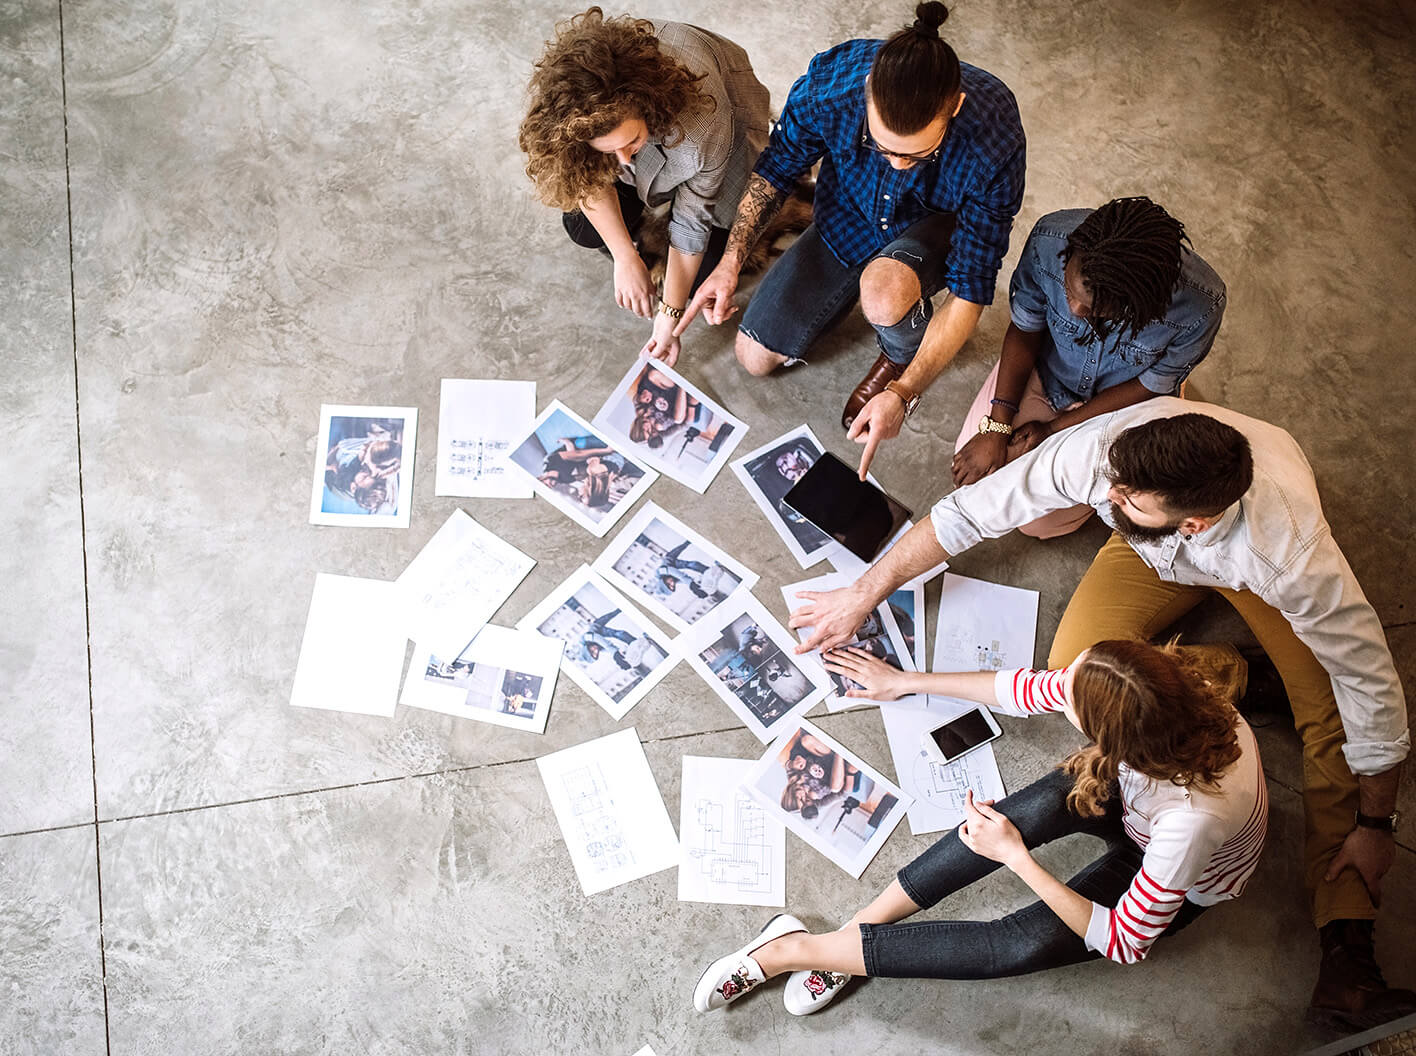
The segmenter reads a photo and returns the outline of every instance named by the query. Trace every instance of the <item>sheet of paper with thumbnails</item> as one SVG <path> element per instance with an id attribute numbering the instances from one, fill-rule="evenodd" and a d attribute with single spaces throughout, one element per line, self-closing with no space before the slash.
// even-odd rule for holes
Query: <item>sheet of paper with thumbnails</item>
<path id="1" fill-rule="evenodd" d="M 813 628 L 786 625 L 807 594 L 848 586 L 869 566 L 788 505 L 787 494 L 827 450 L 805 423 L 738 456 L 748 428 L 703 386 L 656 360 L 637 359 L 608 393 L 566 394 L 582 408 L 604 397 L 591 420 L 552 394 L 538 412 L 535 380 L 444 379 L 438 406 L 434 492 L 455 497 L 430 524 L 430 510 L 412 521 L 418 407 L 329 404 L 319 408 L 308 519 L 324 527 L 414 527 L 423 543 L 406 547 L 406 568 L 390 580 L 317 573 L 290 704 L 387 721 L 399 705 L 475 723 L 488 738 L 526 738 L 530 752 L 558 708 L 581 706 L 557 690 L 571 683 L 618 724 L 636 707 L 651 707 L 665 677 L 683 660 L 730 715 L 765 746 L 758 758 L 681 757 L 680 832 L 675 831 L 655 773 L 632 726 L 538 758 L 548 800 L 586 896 L 677 866 L 679 900 L 763 906 L 785 905 L 787 831 L 857 879 L 904 817 L 915 835 L 958 825 L 966 790 L 991 799 L 1005 793 L 991 745 L 946 766 L 923 749 L 925 733 L 966 707 L 949 698 L 915 695 L 892 701 L 867 699 L 860 683 L 828 670 L 819 651 L 797 653 Z M 934 618 L 933 669 L 950 671 L 1032 666 L 1038 594 L 947 574 Z M 927 670 L 925 584 L 944 571 L 942 564 L 901 587 L 869 613 L 845 645 L 907 672 Z M 588 533 L 570 574 L 565 553 L 537 551 L 534 531 L 505 539 L 486 526 L 508 502 L 544 502 Z M 869 707 L 886 735 L 895 778 L 806 718 L 823 701 L 826 713 Z M 764 517 L 717 538 L 693 515 L 703 502 L 670 483 L 640 503 L 661 475 L 695 493 L 742 487 Z M 780 543 L 801 570 L 827 560 L 835 570 L 782 585 L 779 571 L 765 605 L 742 541 L 760 561 Z M 540 561 L 555 561 L 560 579 L 511 626 L 492 622 Z"/>

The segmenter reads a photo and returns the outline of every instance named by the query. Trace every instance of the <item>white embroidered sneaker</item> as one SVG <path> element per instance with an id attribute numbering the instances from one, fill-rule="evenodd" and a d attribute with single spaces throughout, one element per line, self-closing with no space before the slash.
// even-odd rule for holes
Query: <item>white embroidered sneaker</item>
<path id="1" fill-rule="evenodd" d="M 812 1014 L 823 1008 L 838 996 L 845 984 L 853 977 L 848 974 L 819 970 L 794 972 L 789 976 L 783 996 L 786 1010 L 792 1015 L 801 1016 Z"/>
<path id="2" fill-rule="evenodd" d="M 780 914 L 773 917 L 755 937 L 737 951 L 716 960 L 704 971 L 695 988 L 693 1000 L 695 1009 L 700 1012 L 706 1012 L 724 1007 L 765 981 L 765 975 L 751 953 L 767 943 L 783 935 L 807 930 L 804 924 L 789 914 Z"/>

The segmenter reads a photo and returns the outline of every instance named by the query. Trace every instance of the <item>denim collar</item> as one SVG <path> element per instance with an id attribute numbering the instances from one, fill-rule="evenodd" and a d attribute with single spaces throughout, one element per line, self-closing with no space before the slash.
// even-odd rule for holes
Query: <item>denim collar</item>
<path id="1" fill-rule="evenodd" d="M 1227 539 L 1240 514 L 1240 502 L 1235 502 L 1223 512 L 1218 520 L 1203 532 L 1187 537 L 1187 543 L 1194 545 L 1209 547 Z"/>

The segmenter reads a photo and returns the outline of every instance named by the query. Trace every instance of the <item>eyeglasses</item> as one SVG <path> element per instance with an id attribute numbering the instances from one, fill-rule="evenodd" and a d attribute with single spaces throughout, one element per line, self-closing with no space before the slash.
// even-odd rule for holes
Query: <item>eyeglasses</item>
<path id="1" fill-rule="evenodd" d="M 941 155 L 949 127 L 947 123 L 939 141 L 933 149 L 923 154 L 910 154 L 897 152 L 885 149 L 876 142 L 870 132 L 868 117 L 862 122 L 860 137 L 860 146 L 882 156 L 908 161 L 928 164 L 937 161 Z"/>

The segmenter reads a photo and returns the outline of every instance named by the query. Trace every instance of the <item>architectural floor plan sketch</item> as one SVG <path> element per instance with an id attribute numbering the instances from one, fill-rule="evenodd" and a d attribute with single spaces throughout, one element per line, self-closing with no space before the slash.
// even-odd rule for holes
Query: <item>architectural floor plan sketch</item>
<path id="1" fill-rule="evenodd" d="M 1001 799 L 1005 791 L 991 744 L 981 747 L 950 764 L 939 764 L 925 752 L 922 742 L 924 732 L 973 706 L 944 697 L 929 697 L 927 707 L 921 708 L 881 705 L 881 712 L 901 789 L 916 797 L 907 814 L 912 834 L 936 832 L 956 826 L 964 820 L 965 793 L 971 788 L 978 799 Z"/>
<path id="2" fill-rule="evenodd" d="M 680 847 L 635 729 L 631 728 L 541 757 L 536 762 L 584 894 L 589 895 L 676 865 Z"/>
<path id="3" fill-rule="evenodd" d="M 683 772 L 680 835 L 679 900 L 769 906 L 783 906 L 785 890 L 785 827 L 765 813 L 739 785 L 751 766 L 752 760 L 720 759 L 686 756 L 683 760 Z"/>
<path id="4" fill-rule="evenodd" d="M 1014 667 L 1032 667 L 1039 593 L 1035 591 L 994 584 L 946 573 L 943 578 L 934 640 L 933 671 L 957 671 L 998 670 Z"/>

